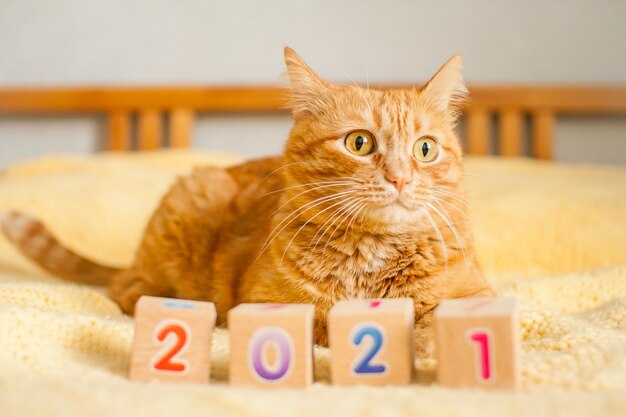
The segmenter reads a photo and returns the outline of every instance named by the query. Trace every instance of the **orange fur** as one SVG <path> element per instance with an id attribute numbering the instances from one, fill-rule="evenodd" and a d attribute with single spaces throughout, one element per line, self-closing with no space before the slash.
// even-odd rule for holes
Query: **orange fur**
<path id="1" fill-rule="evenodd" d="M 462 150 L 454 129 L 457 105 L 466 93 L 460 73 L 461 57 L 452 57 L 423 89 L 376 90 L 354 86 L 336 86 L 322 80 L 288 47 L 285 56 L 290 80 L 291 104 L 295 121 L 283 156 L 249 162 L 229 169 L 204 168 L 178 180 L 166 195 L 150 221 L 132 267 L 116 274 L 110 283 L 110 295 L 126 312 L 132 312 L 137 298 L 143 294 L 215 301 L 219 324 L 225 324 L 227 310 L 242 302 L 314 303 L 316 307 L 316 342 L 326 344 L 326 319 L 329 309 L 339 300 L 353 298 L 411 297 L 415 302 L 417 351 L 422 356 L 432 353 L 431 330 L 432 311 L 442 299 L 493 294 L 475 262 L 462 188 Z M 371 155 L 359 156 L 349 153 L 344 144 L 345 135 L 356 130 L 366 130 L 374 136 L 377 148 Z M 412 155 L 414 142 L 425 135 L 436 139 L 440 156 L 433 162 L 421 163 Z"/>

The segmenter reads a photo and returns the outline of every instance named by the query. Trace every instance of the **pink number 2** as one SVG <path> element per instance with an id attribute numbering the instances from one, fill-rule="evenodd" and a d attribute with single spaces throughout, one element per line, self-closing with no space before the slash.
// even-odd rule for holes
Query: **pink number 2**
<path id="1" fill-rule="evenodd" d="M 494 380 L 493 363 L 494 356 L 493 347 L 493 335 L 490 329 L 480 328 L 470 328 L 466 333 L 466 340 L 470 343 L 475 344 L 474 349 L 476 376 L 479 382 L 488 382 Z"/>

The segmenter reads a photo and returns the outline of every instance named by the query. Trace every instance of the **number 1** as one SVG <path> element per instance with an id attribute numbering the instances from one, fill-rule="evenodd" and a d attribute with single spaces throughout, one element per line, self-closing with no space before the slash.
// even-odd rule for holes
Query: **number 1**
<path id="1" fill-rule="evenodd" d="M 489 382 L 495 379 L 495 373 L 493 367 L 494 352 L 493 351 L 493 335 L 490 329 L 482 328 L 470 328 L 466 333 L 466 340 L 470 343 L 474 344 L 474 351 L 476 375 L 478 381 L 483 382 Z"/>

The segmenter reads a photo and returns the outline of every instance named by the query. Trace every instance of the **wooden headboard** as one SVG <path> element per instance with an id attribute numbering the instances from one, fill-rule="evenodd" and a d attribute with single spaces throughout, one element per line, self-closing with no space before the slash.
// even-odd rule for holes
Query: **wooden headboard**
<path id="1" fill-rule="evenodd" d="M 196 113 L 237 113 L 241 114 L 285 112 L 283 91 L 278 87 L 185 87 L 179 88 L 45 88 L 0 89 L 0 114 L 77 113 L 105 114 L 107 118 L 107 149 L 121 151 L 134 149 L 147 150 L 168 147 L 190 147 L 192 127 Z M 626 86 L 585 87 L 515 86 L 471 86 L 470 99 L 464 109 L 464 137 L 467 153 L 482 155 L 494 153 L 505 156 L 523 155 L 528 147 L 532 156 L 543 159 L 552 159 L 553 150 L 555 117 L 561 115 L 582 115 L 603 114 L 626 115 Z"/>

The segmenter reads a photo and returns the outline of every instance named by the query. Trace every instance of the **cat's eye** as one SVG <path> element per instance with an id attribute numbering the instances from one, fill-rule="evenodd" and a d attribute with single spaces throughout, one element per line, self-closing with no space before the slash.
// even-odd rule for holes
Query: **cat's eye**
<path id="1" fill-rule="evenodd" d="M 432 162 L 438 157 L 439 151 L 437 143 L 432 137 L 424 136 L 416 141 L 413 147 L 413 153 L 416 159 L 421 162 Z"/>
<path id="2" fill-rule="evenodd" d="M 366 131 L 360 130 L 359 131 L 355 131 L 348 134 L 345 139 L 345 145 L 349 152 L 356 155 L 360 156 L 364 156 L 370 154 L 375 150 L 375 146 L 374 139 L 373 135 Z"/>

